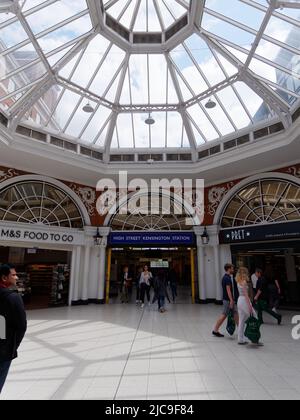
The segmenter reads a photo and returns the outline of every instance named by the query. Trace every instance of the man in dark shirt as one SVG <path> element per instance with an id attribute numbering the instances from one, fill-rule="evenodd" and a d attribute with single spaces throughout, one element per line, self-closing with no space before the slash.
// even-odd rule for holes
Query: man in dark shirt
<path id="1" fill-rule="evenodd" d="M 216 325 L 214 329 L 212 334 L 216 337 L 221 338 L 225 337 L 219 331 L 222 325 L 227 318 L 231 310 L 234 312 L 235 320 L 238 326 L 238 319 L 237 302 L 239 295 L 238 291 L 237 284 L 234 278 L 234 266 L 231 264 L 226 264 L 224 268 L 225 270 L 225 274 L 222 280 L 223 298 L 223 312 Z"/>
<path id="2" fill-rule="evenodd" d="M 6 328 L 0 330 L 0 394 L 1 392 L 7 377 L 11 364 L 12 360 L 18 357 L 17 351 L 24 337 L 27 327 L 26 315 L 23 302 L 16 289 L 16 283 L 18 279 L 16 271 L 14 267 L 10 265 L 2 265 L 0 269 L 0 309 L 1 325 Z"/>
<path id="3" fill-rule="evenodd" d="M 257 286 L 257 293 L 254 299 L 255 305 L 256 310 L 257 308 L 258 314 L 258 318 L 261 324 L 263 324 L 263 317 L 262 315 L 264 310 L 266 312 L 276 319 L 278 323 L 278 325 L 280 325 L 282 321 L 282 316 L 278 314 L 269 308 L 268 302 L 269 300 L 269 284 L 266 278 L 264 276 L 263 278 L 263 273 L 261 269 L 256 269 L 256 273 L 255 273 L 258 279 Z"/>

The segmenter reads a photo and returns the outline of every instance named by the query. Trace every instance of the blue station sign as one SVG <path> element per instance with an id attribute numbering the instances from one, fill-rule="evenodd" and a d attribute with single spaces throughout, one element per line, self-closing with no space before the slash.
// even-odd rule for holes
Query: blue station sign
<path id="1" fill-rule="evenodd" d="M 196 238 L 194 233 L 190 232 L 185 233 L 183 232 L 133 232 L 134 233 L 126 232 L 114 232 L 109 235 L 109 245 L 112 246 L 179 246 L 194 246 L 196 243 Z"/>

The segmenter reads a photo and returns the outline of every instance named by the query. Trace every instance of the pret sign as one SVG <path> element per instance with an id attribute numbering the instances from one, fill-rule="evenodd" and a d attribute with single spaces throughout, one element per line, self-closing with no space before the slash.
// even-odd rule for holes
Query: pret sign
<path id="1" fill-rule="evenodd" d="M 259 225 L 251 227 L 227 229 L 222 230 L 220 233 L 220 243 L 224 244 L 227 243 L 231 244 L 247 242 L 266 241 L 282 240 L 295 239 L 300 238 L 300 222 L 292 222 L 288 223 L 280 223 L 282 224 L 273 223 L 266 225 Z"/>

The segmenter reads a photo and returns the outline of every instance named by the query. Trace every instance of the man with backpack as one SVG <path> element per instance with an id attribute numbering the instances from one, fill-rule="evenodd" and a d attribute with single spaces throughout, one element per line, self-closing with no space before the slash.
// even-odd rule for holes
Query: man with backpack
<path id="1" fill-rule="evenodd" d="M 0 315 L 1 319 L 6 321 L 3 324 L 5 327 L 0 336 L 0 393 L 1 393 L 9 371 L 12 361 L 13 360 L 18 357 L 17 351 L 25 335 L 27 327 L 27 321 L 23 301 L 16 288 L 17 281 L 18 279 L 15 267 L 9 264 L 1 265 L 0 272 Z"/>

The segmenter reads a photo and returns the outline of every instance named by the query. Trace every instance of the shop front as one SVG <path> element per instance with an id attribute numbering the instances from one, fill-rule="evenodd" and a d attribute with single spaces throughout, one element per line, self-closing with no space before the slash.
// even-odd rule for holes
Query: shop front
<path id="1" fill-rule="evenodd" d="M 26 175 L 13 178 L 0 184 L 0 263 L 11 263 L 15 265 L 19 274 L 18 289 L 23 296 L 26 308 L 43 308 L 93 302 L 102 303 L 104 298 L 105 257 L 107 229 L 101 229 L 102 241 L 101 246 L 95 246 L 94 239 L 96 228 L 90 226 L 90 219 L 87 210 L 77 195 L 64 184 L 56 180 L 46 177 L 31 175 Z"/>
<path id="2" fill-rule="evenodd" d="M 298 179 L 289 175 L 275 174 L 266 174 L 266 176 L 246 180 L 235 188 L 229 196 L 221 214 L 220 221 L 221 226 L 219 236 L 220 245 L 230 247 L 233 262 L 237 267 L 244 266 L 249 269 L 250 274 L 253 274 L 256 268 L 262 269 L 266 278 L 279 280 L 282 296 L 281 306 L 300 305 L 300 272 L 299 267 L 300 245 L 300 188 Z"/>

